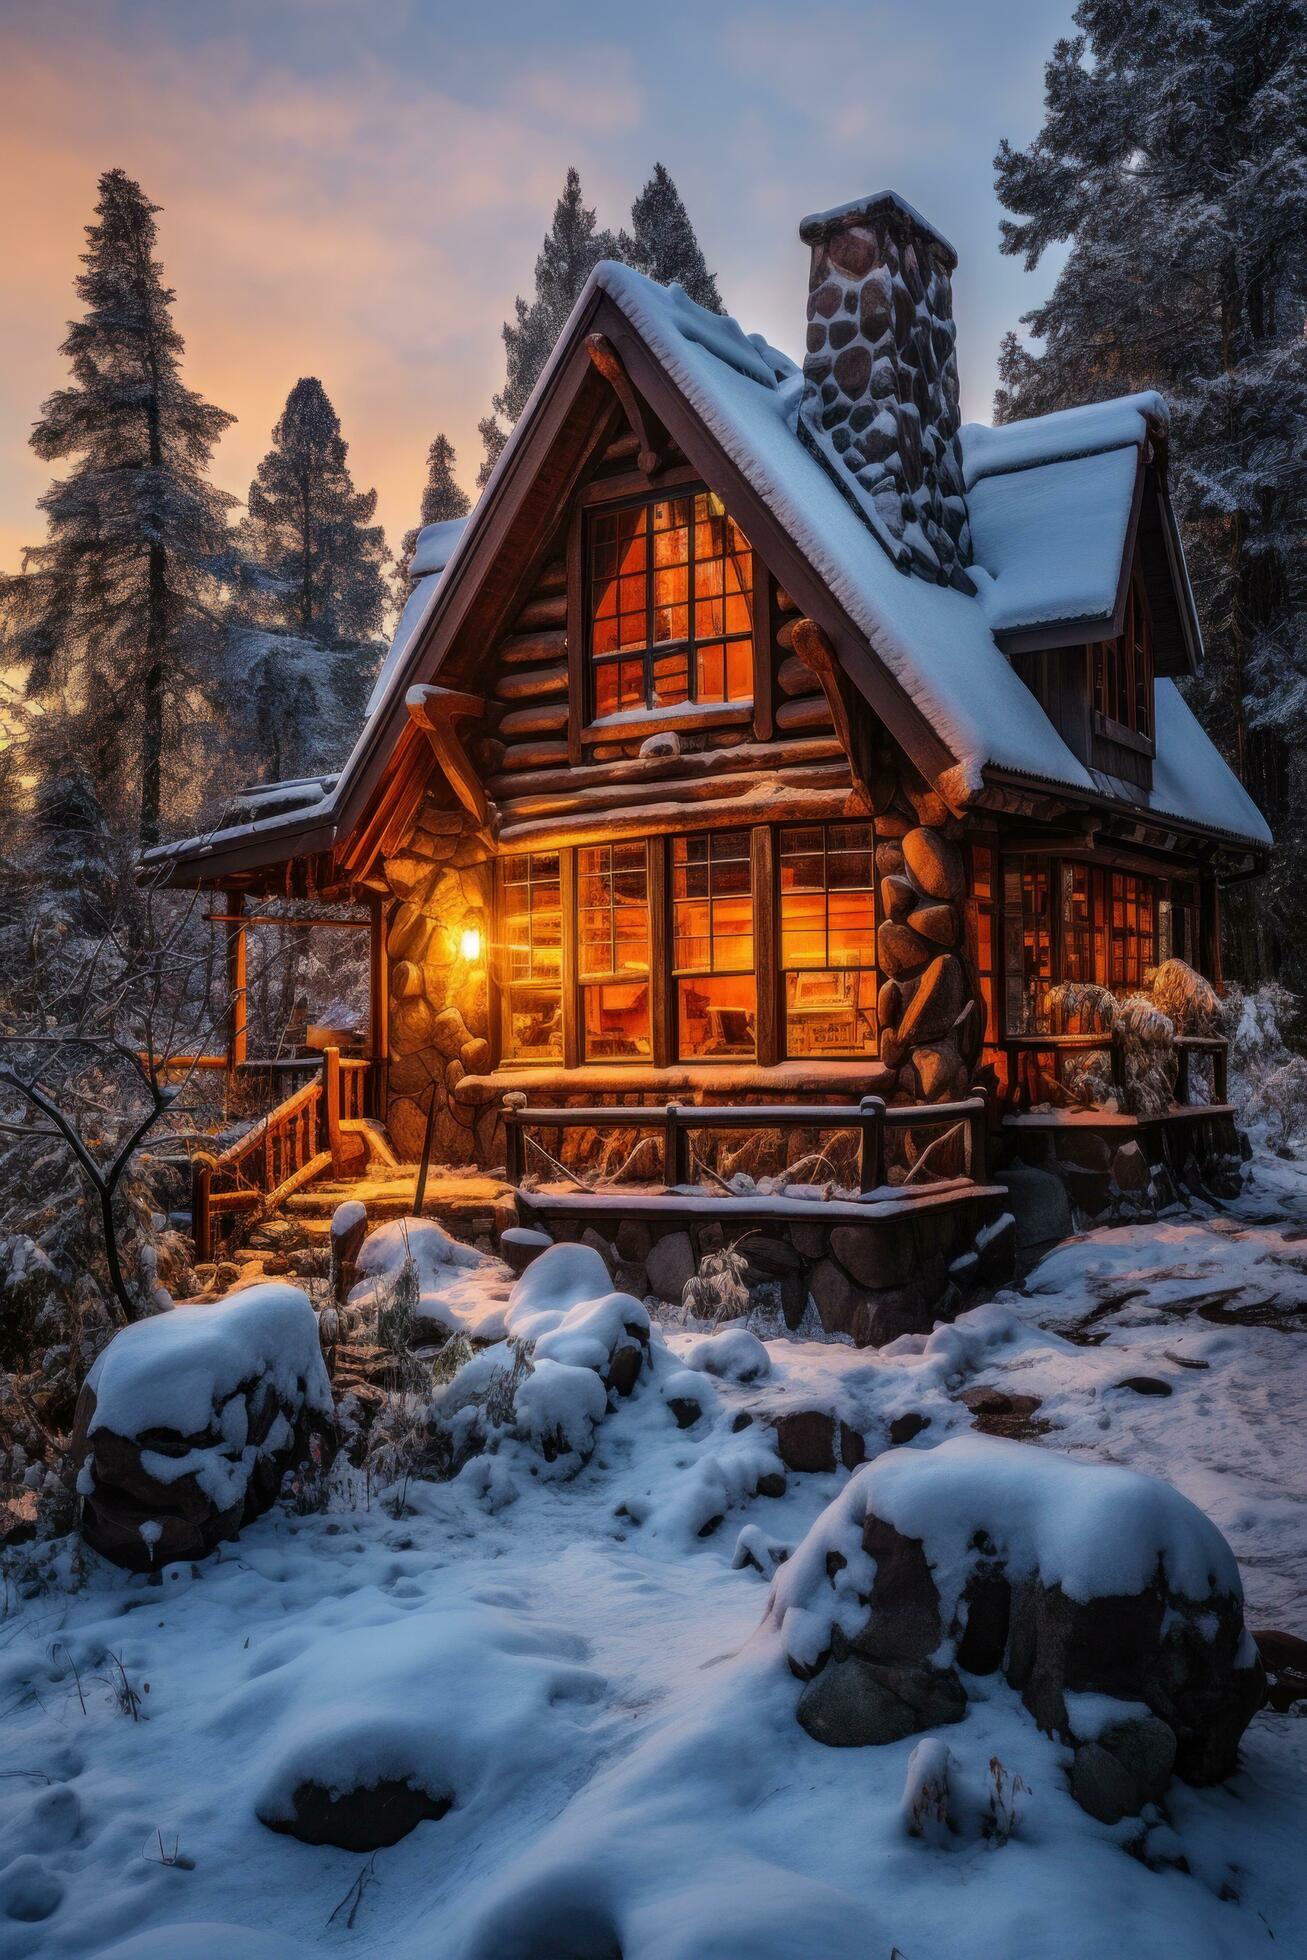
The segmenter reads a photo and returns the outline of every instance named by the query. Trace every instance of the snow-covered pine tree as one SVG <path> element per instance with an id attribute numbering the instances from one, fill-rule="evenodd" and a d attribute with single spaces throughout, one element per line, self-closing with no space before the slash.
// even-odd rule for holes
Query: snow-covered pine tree
<path id="1" fill-rule="evenodd" d="M 235 502 L 206 480 L 213 446 L 234 418 L 186 387 L 181 378 L 182 339 L 171 320 L 174 292 L 166 286 L 156 253 L 156 211 L 136 182 L 118 168 L 104 173 L 76 288 L 85 310 L 60 347 L 72 367 L 72 383 L 49 398 L 29 440 L 43 461 L 75 460 L 39 502 L 48 520 L 47 541 L 26 551 L 21 573 L 5 581 L 6 656 L 25 668 L 30 696 L 62 700 L 62 712 L 79 720 L 86 737 L 81 753 L 96 795 L 117 824 L 134 824 L 143 845 L 157 841 L 165 802 L 189 807 L 195 748 L 209 721 L 197 702 L 218 657 L 217 599 L 228 575 L 227 509 Z"/>
<path id="2" fill-rule="evenodd" d="M 535 293 L 530 304 L 520 296 L 515 300 L 515 317 L 502 328 L 506 359 L 505 387 L 493 397 L 494 414 L 479 426 L 486 452 L 477 483 L 483 488 L 507 436 L 499 417 L 511 427 L 517 420 L 593 267 L 602 259 L 620 257 L 618 240 L 610 231 L 598 229 L 595 210 L 584 206 L 578 170 L 571 166 L 535 265 Z"/>
<path id="3" fill-rule="evenodd" d="M 679 283 L 691 299 L 708 310 L 721 314 L 723 309 L 715 277 L 709 270 L 685 205 L 665 166 L 657 161 L 652 175 L 633 203 L 631 214 L 632 231 L 619 233 L 619 256 L 626 262 L 662 284 Z"/>
<path id="4" fill-rule="evenodd" d="M 456 458 L 454 448 L 445 434 L 440 431 L 431 443 L 428 453 L 428 474 L 421 501 L 419 524 L 404 534 L 397 558 L 397 570 L 402 599 L 407 577 L 407 567 L 416 545 L 420 529 L 426 525 L 465 517 L 470 509 L 470 500 L 458 484 L 453 473 Z"/>
<path id="5" fill-rule="evenodd" d="M 998 196 L 1019 221 L 1003 221 L 1003 249 L 1034 267 L 1051 244 L 1069 240 L 1072 249 L 1047 301 L 1023 319 L 1040 352 L 1010 334 L 1003 343 L 995 417 L 1005 421 L 1083 400 L 1156 386 L 1171 403 L 1173 482 L 1205 637 L 1206 668 L 1191 697 L 1214 737 L 1239 769 L 1278 837 L 1270 878 L 1256 888 L 1231 888 L 1227 910 L 1231 968 L 1249 984 L 1280 967 L 1296 992 L 1307 990 L 1307 928 L 1300 897 L 1307 877 L 1307 341 L 1307 9 L 1296 0 L 1081 0 L 1076 37 L 1058 42 L 1046 70 L 1045 125 L 1024 152 L 1003 143 L 996 159 Z"/>
<path id="6" fill-rule="evenodd" d="M 373 524 L 376 490 L 358 491 L 353 485 L 338 417 L 319 379 L 306 376 L 294 385 L 250 488 L 248 514 L 239 529 L 246 603 L 229 633 L 226 691 L 233 715 L 243 722 L 243 744 L 252 763 L 275 780 L 338 767 L 354 738 L 381 650 L 379 639 L 386 612 L 388 551 L 381 526 Z"/>

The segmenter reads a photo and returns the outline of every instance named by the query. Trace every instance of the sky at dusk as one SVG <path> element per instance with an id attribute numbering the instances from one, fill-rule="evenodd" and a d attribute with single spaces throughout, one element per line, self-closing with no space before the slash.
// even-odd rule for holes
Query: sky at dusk
<path id="1" fill-rule="evenodd" d="M 21 548 L 43 535 L 36 503 L 52 473 L 26 446 L 41 401 L 67 378 L 58 353 L 100 171 L 121 165 L 160 207 L 160 253 L 177 301 L 187 381 L 240 419 L 216 452 L 214 478 L 242 498 L 289 388 L 303 373 L 320 376 L 340 414 L 357 485 L 376 488 L 391 545 L 415 518 L 430 437 L 443 427 L 457 446 L 460 478 L 471 491 L 481 454 L 475 426 L 504 375 L 499 329 L 517 291 L 529 292 L 534 258 L 570 162 L 602 224 L 618 227 L 656 159 L 665 162 L 682 192 L 729 311 L 783 349 L 802 351 L 807 254 L 796 233 L 803 214 L 887 186 L 901 191 L 952 239 L 962 259 L 955 283 L 964 415 L 989 420 L 998 338 L 1047 291 L 1055 265 L 1031 275 L 1000 255 L 991 163 L 1000 136 L 1027 143 L 1041 122 L 1043 61 L 1069 25 L 1071 0 L 928 0 L 779 7 L 673 0 L 644 5 L 492 0 L 0 0 L 0 454 L 0 569 L 17 570 Z"/>

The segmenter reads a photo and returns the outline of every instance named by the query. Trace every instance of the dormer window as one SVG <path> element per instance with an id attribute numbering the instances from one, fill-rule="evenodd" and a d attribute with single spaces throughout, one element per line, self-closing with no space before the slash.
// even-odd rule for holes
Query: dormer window
<path id="1" fill-rule="evenodd" d="M 1137 576 L 1131 580 L 1122 635 L 1118 639 L 1094 644 L 1091 649 L 1093 698 L 1098 733 L 1118 740 L 1122 730 L 1152 751 L 1154 724 L 1153 708 L 1154 666 L 1147 607 Z"/>
<path id="2" fill-rule="evenodd" d="M 752 553 L 747 541 L 713 492 L 690 491 L 676 496 L 647 498 L 590 513 L 587 540 L 591 709 L 596 721 L 619 714 L 658 711 L 683 705 L 745 704 L 752 696 L 753 652 Z"/>

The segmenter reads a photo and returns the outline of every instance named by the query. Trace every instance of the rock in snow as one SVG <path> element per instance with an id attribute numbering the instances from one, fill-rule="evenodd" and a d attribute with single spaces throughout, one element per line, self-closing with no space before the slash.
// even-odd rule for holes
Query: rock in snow
<path id="1" fill-rule="evenodd" d="M 1173 1767 L 1190 1783 L 1216 1782 L 1234 1769 L 1238 1740 L 1264 1697 L 1263 1669 L 1243 1624 L 1241 1585 L 1235 1561 L 1219 1531 L 1189 1501 L 1161 1481 L 1116 1467 L 1076 1462 L 1027 1445 L 971 1434 L 926 1451 L 891 1451 L 855 1474 L 774 1579 L 769 1604 L 794 1672 L 807 1681 L 798 1717 L 820 1741 L 886 1741 L 948 1719 L 954 1662 L 970 1673 L 1003 1671 L 1041 1727 L 1088 1750 L 1073 1785 L 1095 1815 L 1122 1815 L 1159 1795 Z M 1088 1695 L 1141 1705 L 1087 1734 L 1081 1704 Z"/>
<path id="2" fill-rule="evenodd" d="M 328 1461 L 335 1445 L 333 1402 L 313 1310 L 304 1292 L 283 1283 L 253 1286 L 214 1304 L 177 1307 L 121 1330 L 96 1360 L 80 1393 L 70 1448 L 83 1501 L 82 1534 L 100 1554 L 132 1570 L 145 1571 L 179 1560 L 202 1557 L 273 1503 L 287 1471 L 316 1453 Z"/>

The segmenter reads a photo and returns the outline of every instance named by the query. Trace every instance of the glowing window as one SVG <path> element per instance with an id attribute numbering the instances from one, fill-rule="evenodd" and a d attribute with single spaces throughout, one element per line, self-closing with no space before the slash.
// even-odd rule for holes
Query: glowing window
<path id="1" fill-rule="evenodd" d="M 754 968 L 753 901 L 750 837 L 748 830 L 725 830 L 672 839 L 673 956 L 679 1049 L 683 1059 L 730 1059 L 754 1056 L 756 1045 L 756 985 Z"/>
<path id="2" fill-rule="evenodd" d="M 507 857 L 501 861 L 507 1005 L 507 1048 L 512 1058 L 527 1061 L 554 1061 L 563 1059 L 562 984 L 562 909 L 559 853 L 554 852 Z"/>
<path id="3" fill-rule="evenodd" d="M 588 535 L 589 629 L 593 715 L 597 720 L 623 712 L 658 709 L 685 703 L 747 702 L 752 696 L 752 571 L 749 545 L 714 493 L 700 492 L 597 511 L 591 515 Z"/>
<path id="4" fill-rule="evenodd" d="M 784 979 L 786 1049 L 789 1056 L 875 1055 L 877 1051 L 875 950 L 874 843 L 871 824 L 785 826 L 779 831 L 780 961 Z"/>
<path id="5" fill-rule="evenodd" d="M 585 1055 L 587 1059 L 646 1059 L 651 1055 L 649 970 L 650 952 L 647 846 L 641 841 L 583 847 L 578 851 L 577 872 L 578 939 L 578 977 L 582 986 Z"/>

